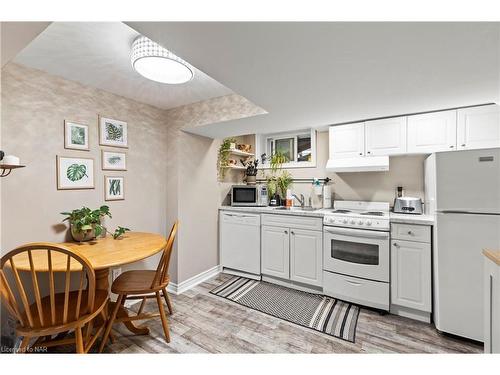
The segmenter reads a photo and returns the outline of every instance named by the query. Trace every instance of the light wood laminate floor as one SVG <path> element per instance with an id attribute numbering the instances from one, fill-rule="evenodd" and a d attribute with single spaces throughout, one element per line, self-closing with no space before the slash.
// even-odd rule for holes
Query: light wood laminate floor
<path id="1" fill-rule="evenodd" d="M 383 315 L 367 309 L 362 309 L 359 318 L 355 343 L 347 342 L 282 320 L 242 306 L 208 293 L 230 276 L 221 274 L 178 296 L 171 295 L 174 307 L 174 313 L 169 319 L 171 334 L 171 343 L 167 344 L 164 339 L 160 320 L 151 320 L 146 323 L 151 330 L 151 334 L 147 336 L 134 336 L 120 324 L 114 327 L 115 343 L 106 345 L 105 352 L 112 353 L 482 353 L 482 345 L 441 334 L 431 325 L 392 315 Z M 155 303 L 149 302 L 152 311 Z"/>

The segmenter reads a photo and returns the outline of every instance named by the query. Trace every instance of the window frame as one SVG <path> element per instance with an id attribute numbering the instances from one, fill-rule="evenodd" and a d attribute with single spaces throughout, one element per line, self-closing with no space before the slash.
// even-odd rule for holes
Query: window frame
<path id="1" fill-rule="evenodd" d="M 269 141 L 272 141 L 275 149 L 275 141 L 278 139 L 294 138 L 294 161 L 283 163 L 282 168 L 286 169 L 291 168 L 312 168 L 316 167 L 317 158 L 316 157 L 316 129 L 303 129 L 301 130 L 284 132 L 261 134 L 256 134 L 256 158 L 260 158 L 263 153 L 268 153 L 267 150 Z M 311 161 L 297 161 L 298 141 L 298 135 L 310 134 L 311 144 Z M 259 166 L 263 169 L 270 169 L 270 164 L 267 160 L 266 163 L 263 163 Z"/>

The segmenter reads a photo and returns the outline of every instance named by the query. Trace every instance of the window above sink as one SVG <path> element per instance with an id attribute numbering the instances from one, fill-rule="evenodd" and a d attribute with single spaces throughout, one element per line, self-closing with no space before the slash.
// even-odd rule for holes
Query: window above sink
<path id="1" fill-rule="evenodd" d="M 311 129 L 297 131 L 266 134 L 256 134 L 256 156 L 261 158 L 264 153 L 267 159 L 261 164 L 263 169 L 270 168 L 269 159 L 277 151 L 283 153 L 289 161 L 282 165 L 283 168 L 304 168 L 316 166 L 316 131 Z"/>

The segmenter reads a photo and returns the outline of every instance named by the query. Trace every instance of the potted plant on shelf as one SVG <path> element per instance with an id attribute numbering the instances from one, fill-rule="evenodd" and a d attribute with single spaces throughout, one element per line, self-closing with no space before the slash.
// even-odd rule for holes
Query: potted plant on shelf
<path id="1" fill-rule="evenodd" d="M 92 210 L 90 208 L 84 207 L 80 209 L 76 209 L 70 212 L 63 212 L 60 214 L 67 216 L 63 221 L 69 221 L 70 225 L 70 231 L 73 239 L 78 242 L 89 241 L 94 239 L 102 234 L 107 232 L 113 235 L 113 239 L 117 239 L 130 229 L 123 227 L 118 227 L 113 234 L 108 232 L 101 222 L 105 216 L 112 217 L 108 206 L 104 205 L 98 209 Z"/>
<path id="2" fill-rule="evenodd" d="M 219 180 L 223 180 L 228 166 L 229 166 L 229 155 L 231 150 L 235 149 L 236 142 L 236 138 L 225 138 L 222 142 L 219 148 L 218 155 L 217 165 L 218 173 Z"/>
<path id="3" fill-rule="evenodd" d="M 245 175 L 246 173 L 246 183 L 249 185 L 255 185 L 256 183 L 256 178 L 258 171 L 259 160 L 255 159 L 251 159 L 246 161 L 242 159 L 240 159 L 241 164 L 246 168 Z"/>

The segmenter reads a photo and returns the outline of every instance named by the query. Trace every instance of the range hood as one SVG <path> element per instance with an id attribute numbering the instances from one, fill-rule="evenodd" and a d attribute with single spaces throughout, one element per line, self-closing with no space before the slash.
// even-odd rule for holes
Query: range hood
<path id="1" fill-rule="evenodd" d="M 371 156 L 369 157 L 339 158 L 333 159 L 329 159 L 326 166 L 326 170 L 333 172 L 359 172 L 382 171 L 389 171 L 389 156 Z"/>

